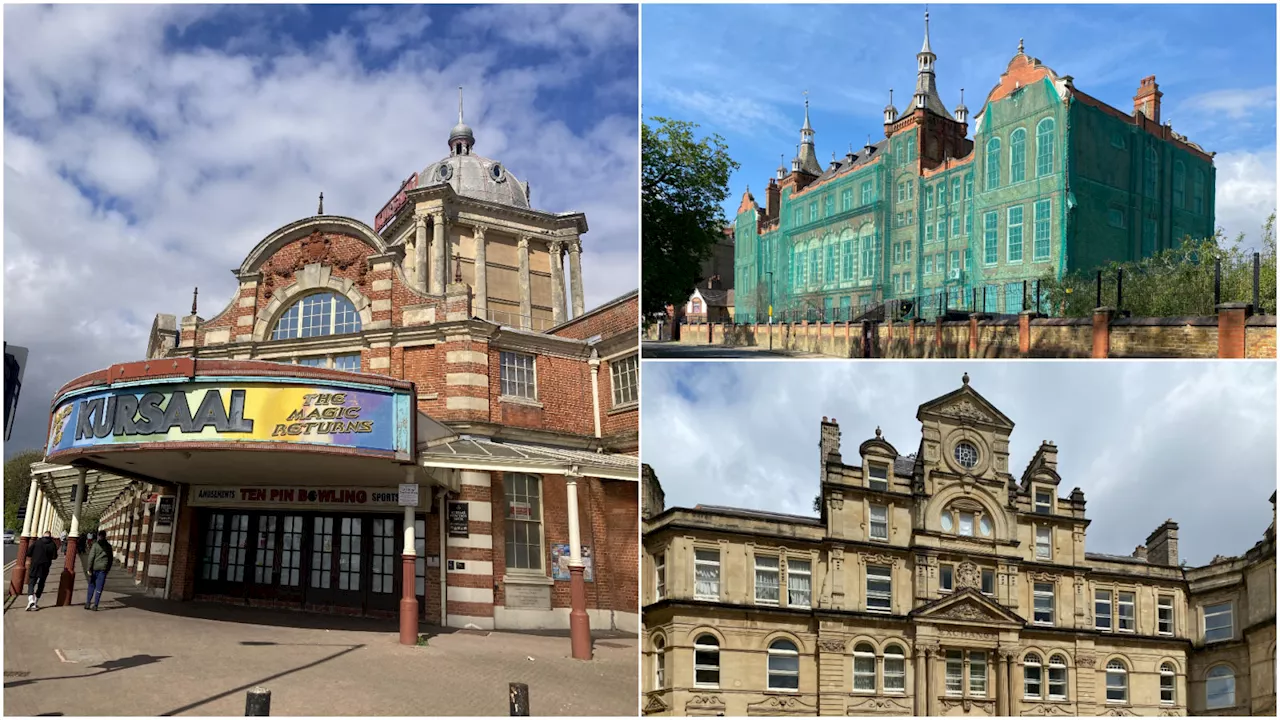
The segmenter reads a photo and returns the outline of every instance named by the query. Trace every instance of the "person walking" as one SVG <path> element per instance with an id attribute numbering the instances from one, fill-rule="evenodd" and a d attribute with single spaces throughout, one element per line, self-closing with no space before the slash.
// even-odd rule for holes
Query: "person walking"
<path id="1" fill-rule="evenodd" d="M 108 541 L 105 532 L 99 531 L 86 560 L 86 570 L 89 576 L 89 584 L 86 598 L 85 609 L 97 611 L 105 583 L 106 577 L 114 562 L 113 550 Z"/>
<path id="2" fill-rule="evenodd" d="M 58 549 L 49 531 L 45 531 L 42 537 L 33 542 L 27 552 L 29 572 L 28 579 L 29 600 L 26 611 L 38 610 L 38 603 L 43 592 L 48 574 L 58 554 Z"/>

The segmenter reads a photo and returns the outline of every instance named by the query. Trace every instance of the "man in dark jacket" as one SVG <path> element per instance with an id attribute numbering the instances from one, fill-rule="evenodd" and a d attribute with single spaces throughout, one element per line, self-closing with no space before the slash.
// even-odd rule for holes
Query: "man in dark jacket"
<path id="1" fill-rule="evenodd" d="M 29 600 L 26 610 L 38 610 L 38 602 L 43 593 L 47 577 L 53 563 L 58 555 L 58 550 L 50 532 L 46 531 L 43 536 L 31 544 L 27 552 L 29 572 L 28 580 L 29 590 Z"/>
<path id="2" fill-rule="evenodd" d="M 89 576 L 89 586 L 87 592 L 85 610 L 97 610 L 105 583 L 106 577 L 114 561 L 113 551 L 107 540 L 105 532 L 99 531 L 97 538 L 85 561 L 86 570 Z"/>

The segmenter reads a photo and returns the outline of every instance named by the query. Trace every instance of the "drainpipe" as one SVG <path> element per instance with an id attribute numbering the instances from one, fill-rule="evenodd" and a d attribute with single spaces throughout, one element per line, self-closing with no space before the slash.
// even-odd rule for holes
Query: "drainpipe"
<path id="1" fill-rule="evenodd" d="M 439 521 L 440 548 L 439 565 L 440 604 L 441 610 L 440 623 L 442 627 L 447 627 L 447 530 L 446 526 L 447 518 L 447 496 L 449 492 L 445 489 L 441 489 L 437 497 Z"/>
<path id="2" fill-rule="evenodd" d="M 591 368 L 592 393 L 594 420 L 594 429 L 596 438 L 601 438 L 601 425 L 598 380 L 598 373 L 600 364 L 600 360 L 597 351 L 593 348 L 589 364 Z"/>
<path id="3" fill-rule="evenodd" d="M 170 530 L 170 539 L 168 557 L 168 563 L 165 581 L 164 595 L 164 599 L 170 599 L 170 592 L 174 569 L 173 559 L 176 542 L 178 537 L 179 521 L 182 498 L 183 485 L 179 484 L 176 489 L 174 507 L 174 513 Z"/>

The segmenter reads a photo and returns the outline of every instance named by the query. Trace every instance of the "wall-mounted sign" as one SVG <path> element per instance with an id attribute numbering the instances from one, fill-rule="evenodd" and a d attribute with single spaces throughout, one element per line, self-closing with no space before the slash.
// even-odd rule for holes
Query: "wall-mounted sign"
<path id="1" fill-rule="evenodd" d="M 352 389 L 261 380 L 244 382 L 219 382 L 161 383 L 91 392 L 69 398 L 55 407 L 48 445 L 50 454 L 73 449 L 114 445 L 183 442 L 261 442 L 336 446 L 358 450 L 390 452 L 399 460 L 412 460 L 413 411 L 410 392 L 387 389 Z"/>
<path id="2" fill-rule="evenodd" d="M 567 581 L 571 580 L 570 569 L 570 547 L 568 543 L 558 543 L 552 545 L 551 557 L 552 563 L 553 579 L 557 581 Z M 583 576 L 585 582 L 593 582 L 593 561 L 590 546 L 582 545 L 581 550 L 584 571 Z"/>
<path id="3" fill-rule="evenodd" d="M 379 233 L 407 202 L 407 191 L 417 188 L 418 173 L 414 173 L 405 181 L 392 199 L 388 201 L 375 217 L 374 231 Z"/>
<path id="4" fill-rule="evenodd" d="M 156 514 L 156 529 L 172 527 L 175 510 L 175 497 L 171 496 L 161 496 L 158 500 Z"/>
<path id="5" fill-rule="evenodd" d="M 449 537 L 455 537 L 464 538 L 469 537 L 469 503 L 465 502 L 456 502 L 452 501 L 448 503 L 448 533 Z"/>
<path id="6" fill-rule="evenodd" d="M 282 508 L 303 510 L 326 509 L 349 509 L 394 510 L 399 509 L 399 488 L 340 487 L 312 487 L 212 486 L 193 486 L 188 504 L 195 506 Z"/>
<path id="7" fill-rule="evenodd" d="M 403 507 L 417 507 L 419 503 L 419 485 L 405 483 L 398 486 L 398 504 Z"/>

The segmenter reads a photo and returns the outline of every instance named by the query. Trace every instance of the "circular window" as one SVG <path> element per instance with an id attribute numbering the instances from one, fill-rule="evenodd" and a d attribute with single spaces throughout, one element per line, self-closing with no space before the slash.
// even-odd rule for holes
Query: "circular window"
<path id="1" fill-rule="evenodd" d="M 452 167 L 447 164 L 441 164 L 437 170 L 437 176 L 442 181 L 448 181 L 452 175 Z"/>
<path id="2" fill-rule="evenodd" d="M 950 511 L 942 513 L 940 518 L 941 526 L 945 532 L 950 532 L 953 528 L 953 520 Z"/>
<path id="3" fill-rule="evenodd" d="M 500 164 L 495 163 L 490 168 L 490 175 L 495 182 L 502 182 L 505 176 L 505 172 L 503 168 Z"/>
<path id="4" fill-rule="evenodd" d="M 956 461 L 963 467 L 967 469 L 971 469 L 977 464 L 978 458 L 978 451 L 973 445 L 967 442 L 960 442 L 955 447 L 954 454 Z"/>
<path id="5" fill-rule="evenodd" d="M 987 516 L 983 515 L 979 521 L 979 530 L 982 536 L 989 537 L 992 531 L 991 521 Z"/>

